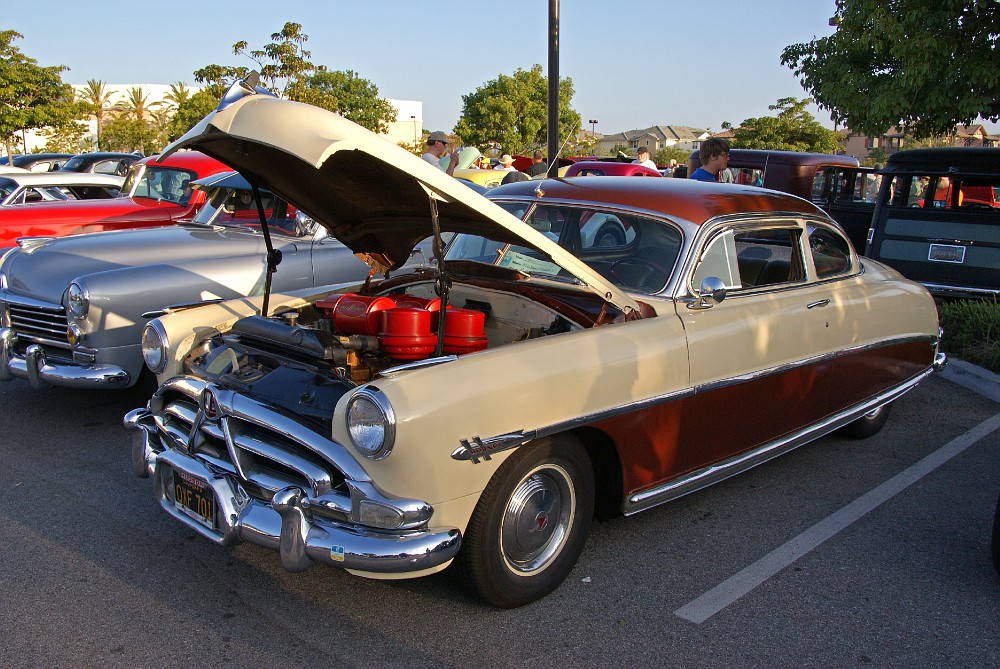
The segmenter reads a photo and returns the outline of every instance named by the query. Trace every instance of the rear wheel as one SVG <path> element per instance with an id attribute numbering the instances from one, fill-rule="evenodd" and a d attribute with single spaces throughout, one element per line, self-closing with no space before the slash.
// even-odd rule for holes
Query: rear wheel
<path id="1" fill-rule="evenodd" d="M 568 437 L 555 437 L 524 446 L 501 466 L 481 496 L 464 537 L 459 565 L 469 585 L 488 602 L 501 608 L 512 608 L 535 601 L 558 587 L 573 568 L 585 543 L 594 507 L 594 478 L 590 461 L 581 444 Z"/>
<path id="2" fill-rule="evenodd" d="M 842 428 L 843 434 L 856 439 L 862 439 L 870 437 L 874 435 L 880 431 L 887 421 L 893 404 L 890 402 L 879 407 L 871 411 Z"/>

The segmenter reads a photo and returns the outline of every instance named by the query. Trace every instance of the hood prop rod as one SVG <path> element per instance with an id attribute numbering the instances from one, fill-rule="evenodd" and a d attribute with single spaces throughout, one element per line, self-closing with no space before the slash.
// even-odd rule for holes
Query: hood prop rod
<path id="1" fill-rule="evenodd" d="M 448 305 L 450 285 L 451 281 L 446 275 L 444 264 L 443 249 L 444 245 L 442 240 L 437 201 L 433 195 L 429 195 L 430 210 L 433 233 L 432 249 L 438 266 L 438 277 L 436 289 L 440 300 L 440 306 L 438 318 L 436 347 L 435 348 L 435 357 L 441 357 L 443 353 L 443 340 L 445 329 L 446 314 Z"/>
<path id="2" fill-rule="evenodd" d="M 272 242 L 260 192 L 256 184 L 251 182 L 252 189 L 267 253 L 267 267 L 262 305 L 260 315 L 266 317 L 268 316 L 269 302 L 272 276 L 282 259 L 282 252 L 274 248 Z"/>

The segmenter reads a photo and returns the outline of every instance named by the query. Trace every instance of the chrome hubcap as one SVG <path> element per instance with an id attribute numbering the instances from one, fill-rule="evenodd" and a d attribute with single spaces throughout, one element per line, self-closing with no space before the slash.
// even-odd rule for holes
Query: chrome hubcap
<path id="1" fill-rule="evenodd" d="M 576 499 L 570 475 L 561 467 L 551 464 L 545 464 L 537 467 L 526 475 L 515 488 L 506 506 L 500 529 L 500 543 L 505 562 L 512 571 L 521 575 L 529 575 L 548 566 L 564 546 L 575 515 Z"/>

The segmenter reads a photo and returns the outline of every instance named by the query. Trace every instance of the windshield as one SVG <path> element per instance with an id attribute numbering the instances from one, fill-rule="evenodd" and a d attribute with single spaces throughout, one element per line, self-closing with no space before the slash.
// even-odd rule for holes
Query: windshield
<path id="1" fill-rule="evenodd" d="M 655 293 L 664 287 L 673 271 L 681 246 L 681 234 L 678 228 L 664 221 L 599 207 L 513 203 L 498 202 L 499 205 L 583 261 L 592 269 L 619 287 L 640 292 Z M 531 247 L 516 245 L 461 233 L 449 244 L 445 261 L 470 261 L 514 269 L 526 275 L 572 281 L 573 277 L 544 254 Z"/>
<path id="2" fill-rule="evenodd" d="M 145 164 L 141 170 L 131 170 L 123 186 L 122 193 L 135 197 L 147 198 L 170 202 L 184 206 L 188 204 L 192 191 L 188 185 L 195 175 L 189 171 L 175 168 L 156 166 Z"/>
<path id="3" fill-rule="evenodd" d="M 252 191 L 232 188 L 216 188 L 209 191 L 206 203 L 195 216 L 192 222 L 203 225 L 237 226 L 252 229 L 260 229 L 259 216 Z M 291 205 L 267 191 L 260 190 L 265 215 L 270 231 L 296 237 L 302 237 L 312 233 L 315 225 L 311 220 Z"/>

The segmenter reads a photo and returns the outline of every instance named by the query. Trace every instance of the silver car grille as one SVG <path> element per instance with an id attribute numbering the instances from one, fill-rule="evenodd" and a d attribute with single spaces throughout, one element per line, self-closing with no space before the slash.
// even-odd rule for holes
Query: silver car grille
<path id="1" fill-rule="evenodd" d="M 66 348 L 70 347 L 67 337 L 68 320 L 64 309 L 59 306 L 28 305 L 11 302 L 8 305 L 8 314 L 10 327 L 17 335 L 20 340 L 28 340 L 43 344 Z"/>
<path id="2" fill-rule="evenodd" d="M 154 415 L 161 445 L 164 449 L 175 448 L 188 452 L 214 469 L 236 477 L 250 496 L 268 503 L 277 491 L 292 486 L 301 488 L 320 505 L 313 510 L 344 519 L 350 512 L 350 494 L 344 480 L 344 474 L 310 442 L 324 440 L 299 423 L 298 429 L 287 429 L 292 419 L 267 411 L 262 416 L 242 415 L 230 407 L 217 419 L 207 420 L 198 400 L 188 394 L 171 393 L 164 395 L 164 404 Z M 270 426 L 283 423 L 286 429 L 282 431 Z"/>

